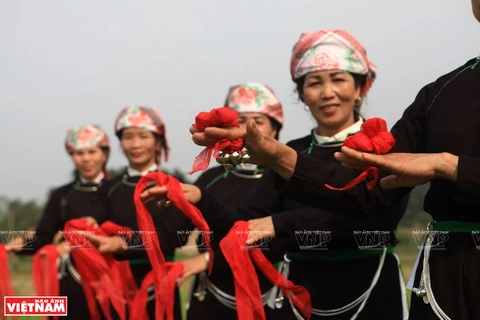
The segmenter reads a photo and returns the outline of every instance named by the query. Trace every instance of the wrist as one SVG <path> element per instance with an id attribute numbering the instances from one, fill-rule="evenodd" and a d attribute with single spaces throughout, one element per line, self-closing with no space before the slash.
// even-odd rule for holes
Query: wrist
<path id="1" fill-rule="evenodd" d="M 295 169 L 297 161 L 297 152 L 293 149 L 279 142 L 275 144 L 275 153 L 270 157 L 271 159 L 267 165 L 268 165 L 278 173 L 283 179 L 288 180 L 293 176 Z"/>
<path id="2" fill-rule="evenodd" d="M 438 159 L 435 163 L 435 177 L 437 178 L 449 180 L 456 181 L 457 177 L 458 165 L 458 156 L 445 152 L 438 155 Z"/>

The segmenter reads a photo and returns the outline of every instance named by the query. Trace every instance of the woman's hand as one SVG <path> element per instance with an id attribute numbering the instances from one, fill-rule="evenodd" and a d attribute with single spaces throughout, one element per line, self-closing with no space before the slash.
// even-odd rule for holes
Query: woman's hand
<path id="1" fill-rule="evenodd" d="M 371 154 L 357 151 L 346 147 L 342 147 L 341 153 L 335 153 L 335 158 L 348 168 L 360 168 L 365 165 L 372 165 L 378 167 L 382 170 L 391 171 L 392 175 L 386 177 L 381 180 L 381 186 L 386 189 L 402 187 L 413 187 L 422 185 L 436 178 L 450 179 L 455 181 L 457 173 L 458 157 L 447 153 L 425 154 L 401 153 L 394 153 L 382 155 Z"/>
<path id="2" fill-rule="evenodd" d="M 247 238 L 246 245 L 251 245 L 258 241 L 262 240 L 267 238 L 270 239 L 275 237 L 275 231 L 271 215 L 266 217 L 257 219 L 249 220 L 248 223 L 249 229 L 250 231 Z"/>
<path id="3" fill-rule="evenodd" d="M 144 191 L 139 197 L 146 203 L 152 202 L 153 201 L 157 201 L 158 206 L 163 206 L 168 202 L 165 202 L 168 192 L 169 191 L 168 186 L 154 186 Z M 181 183 L 182 190 L 187 201 L 194 205 L 198 203 L 201 199 L 201 190 L 197 186 L 189 184 L 185 184 Z"/>
<path id="4" fill-rule="evenodd" d="M 179 287 L 182 286 L 185 281 L 190 277 L 197 274 L 207 270 L 208 267 L 207 258 L 208 253 L 204 253 L 191 258 L 180 261 L 184 266 L 184 268 L 182 276 L 177 280 L 177 284 Z"/>
<path id="5" fill-rule="evenodd" d="M 122 237 L 118 236 L 108 236 L 96 235 L 91 233 L 87 233 L 86 236 L 97 248 L 101 254 L 110 253 L 119 253 L 125 251 L 128 246 L 126 242 Z"/>
<path id="6" fill-rule="evenodd" d="M 17 236 L 5 244 L 5 246 L 7 253 L 10 252 L 19 252 L 24 248 L 25 242 L 25 237 L 21 236 Z"/>

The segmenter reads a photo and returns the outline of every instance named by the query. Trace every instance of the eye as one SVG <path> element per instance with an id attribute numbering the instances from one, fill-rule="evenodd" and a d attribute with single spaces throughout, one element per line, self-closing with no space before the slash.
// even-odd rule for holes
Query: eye
<path id="1" fill-rule="evenodd" d="M 336 78 L 332 80 L 335 82 L 343 82 L 346 80 L 342 78 Z"/>

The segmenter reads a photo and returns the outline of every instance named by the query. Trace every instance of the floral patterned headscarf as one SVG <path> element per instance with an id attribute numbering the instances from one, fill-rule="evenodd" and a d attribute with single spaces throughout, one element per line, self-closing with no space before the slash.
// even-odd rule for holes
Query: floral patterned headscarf
<path id="1" fill-rule="evenodd" d="M 240 113 L 249 112 L 261 113 L 277 121 L 280 125 L 279 129 L 283 126 L 284 120 L 283 111 L 281 103 L 274 93 L 273 90 L 265 85 L 258 83 L 247 83 L 231 87 L 227 96 L 225 104 L 226 107 L 233 109 Z"/>
<path id="2" fill-rule="evenodd" d="M 69 129 L 65 141 L 65 147 L 68 153 L 70 154 L 77 150 L 94 147 L 109 147 L 109 140 L 107 135 L 99 126 L 93 125 L 88 125 L 84 126 L 80 126 Z"/>
<path id="3" fill-rule="evenodd" d="M 366 75 L 367 79 L 361 93 L 362 96 L 366 95 L 376 77 L 376 66 L 368 60 L 365 48 L 363 47 L 361 43 L 346 31 L 342 30 L 321 30 L 301 34 L 300 38 L 293 49 L 290 66 L 292 80 L 295 81 L 309 73 L 320 71 L 337 69 L 360 75 Z"/>
<path id="4" fill-rule="evenodd" d="M 121 133 L 124 129 L 133 127 L 147 130 L 159 136 L 161 140 L 161 147 L 164 152 L 165 161 L 168 161 L 168 155 L 169 149 L 166 136 L 165 124 L 160 114 L 157 110 L 140 106 L 131 106 L 123 109 L 118 116 L 115 122 L 115 132 L 118 137 L 121 138 Z M 160 163 L 160 154 L 156 162 Z"/>

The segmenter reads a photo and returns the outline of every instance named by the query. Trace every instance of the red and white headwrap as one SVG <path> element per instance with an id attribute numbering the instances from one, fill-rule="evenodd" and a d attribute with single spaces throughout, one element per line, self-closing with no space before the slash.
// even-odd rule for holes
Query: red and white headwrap
<path id="1" fill-rule="evenodd" d="M 77 150 L 94 147 L 110 147 L 109 140 L 107 135 L 99 126 L 95 125 L 87 125 L 83 126 L 80 126 L 69 129 L 65 141 L 65 147 L 68 153 L 70 154 Z"/>
<path id="2" fill-rule="evenodd" d="M 292 79 L 295 81 L 309 73 L 314 72 L 328 70 L 341 70 L 356 74 L 368 76 L 361 93 L 362 96 L 366 95 L 372 84 L 376 76 L 376 66 L 368 60 L 365 49 L 359 41 L 346 31 L 342 30 L 321 30 L 301 34 L 300 38 L 293 49 L 290 66 Z"/>
<path id="3" fill-rule="evenodd" d="M 122 130 L 129 128 L 138 128 L 147 130 L 157 135 L 162 139 L 162 143 L 161 147 L 164 151 L 165 161 L 168 161 L 168 153 L 169 149 L 166 136 L 165 124 L 160 114 L 157 110 L 140 106 L 130 106 L 123 109 L 118 116 L 115 122 L 115 133 L 120 139 Z M 159 158 L 156 162 L 160 162 Z"/>
<path id="4" fill-rule="evenodd" d="M 250 112 L 261 113 L 275 120 L 280 124 L 280 128 L 283 126 L 284 120 L 282 105 L 278 98 L 276 96 L 272 89 L 265 85 L 258 83 L 247 83 L 231 87 L 226 99 L 225 106 L 235 110 L 239 113 Z"/>

